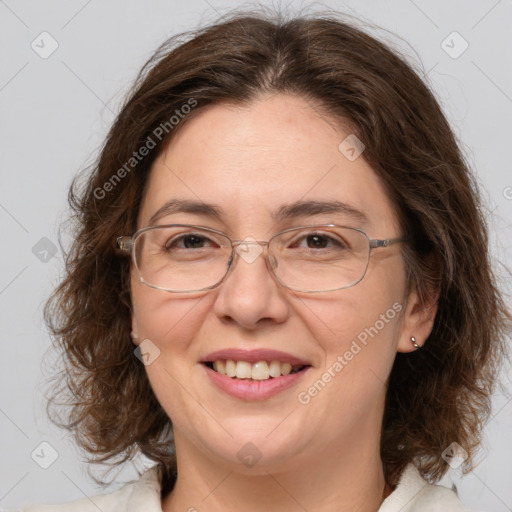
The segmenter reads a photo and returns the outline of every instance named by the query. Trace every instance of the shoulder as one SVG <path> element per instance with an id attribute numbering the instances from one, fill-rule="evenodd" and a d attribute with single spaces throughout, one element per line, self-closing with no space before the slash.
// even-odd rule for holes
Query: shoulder
<path id="1" fill-rule="evenodd" d="M 384 501 L 378 511 L 380 512 L 467 512 L 454 491 L 441 485 L 433 485 L 424 480 L 418 470 L 413 464 L 409 464 L 404 470 L 400 477 L 399 482 L 396 488 Z"/>
<path id="2" fill-rule="evenodd" d="M 157 466 L 153 466 L 142 474 L 138 480 L 130 482 L 125 485 L 120 489 L 112 493 L 99 495 L 85 498 L 75 501 L 66 503 L 50 505 L 42 504 L 33 504 L 27 505 L 13 512 L 98 512 L 99 509 L 103 512 L 117 512 L 121 510 L 132 512 L 161 512 L 161 499 L 160 495 L 161 485 L 161 475 Z"/>

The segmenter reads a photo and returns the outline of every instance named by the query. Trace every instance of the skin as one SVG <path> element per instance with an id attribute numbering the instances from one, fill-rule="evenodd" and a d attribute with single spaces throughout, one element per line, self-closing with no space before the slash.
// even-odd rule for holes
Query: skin
<path id="1" fill-rule="evenodd" d="M 265 265 L 264 254 L 250 264 L 239 258 L 224 283 L 210 291 L 190 294 L 171 293 L 146 287 L 132 271 L 133 330 L 137 340 L 151 339 L 161 353 L 146 369 L 157 398 L 173 422 L 178 464 L 178 480 L 172 492 L 162 500 L 163 511 L 207 510 L 282 511 L 376 511 L 391 489 L 386 487 L 378 448 L 387 382 L 396 353 L 413 351 L 411 335 L 422 345 L 432 329 L 435 304 L 421 304 L 414 290 L 406 296 L 404 267 L 399 244 L 387 248 L 373 250 L 367 274 L 357 286 L 333 292 L 308 294 L 291 291 L 275 281 Z M 362 157 L 350 162 L 337 148 L 349 133 L 300 97 L 268 94 L 246 106 L 212 105 L 183 125 L 154 164 L 139 215 L 139 228 L 149 225 L 149 218 L 167 201 L 174 198 L 199 200 L 219 205 L 225 213 L 221 220 L 188 213 L 176 213 L 160 219 L 157 223 L 189 223 L 215 228 L 240 241 L 249 236 L 265 241 L 282 229 L 304 224 L 333 223 L 362 227 L 371 238 L 401 237 L 393 207 L 375 173 Z M 212 351 L 224 348 L 276 348 L 307 360 L 313 366 L 298 384 L 267 400 L 252 402 L 236 399 L 220 391 L 210 381 L 199 361 Z M 297 394 L 308 389 L 351 345 L 356 336 L 376 321 L 397 302 L 403 309 L 307 404 L 298 403 Z M 324 214 L 276 224 L 269 214 L 281 205 L 300 200 L 339 200 L 365 212 L 369 220 L 367 226 L 343 214 Z M 263 457 L 253 466 L 247 468 L 236 455 L 247 442 L 255 445 Z"/>

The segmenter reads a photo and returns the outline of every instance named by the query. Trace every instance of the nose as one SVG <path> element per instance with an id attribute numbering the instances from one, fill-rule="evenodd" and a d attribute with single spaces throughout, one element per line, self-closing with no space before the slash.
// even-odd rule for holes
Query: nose
<path id="1" fill-rule="evenodd" d="M 283 323 L 289 314 L 289 305 L 287 299 L 287 291 L 273 276 L 268 266 L 267 243 L 247 239 L 241 242 L 235 242 L 230 271 L 220 286 L 214 305 L 214 310 L 218 317 L 223 321 L 237 324 L 245 329 L 253 330 L 267 323 Z"/>

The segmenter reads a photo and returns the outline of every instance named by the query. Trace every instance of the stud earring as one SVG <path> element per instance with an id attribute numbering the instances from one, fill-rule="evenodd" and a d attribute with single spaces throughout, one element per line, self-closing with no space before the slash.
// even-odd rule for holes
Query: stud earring
<path id="1" fill-rule="evenodd" d="M 419 345 L 416 342 L 416 341 L 415 337 L 412 337 L 410 338 L 413 345 L 416 349 L 419 349 L 423 347 Z"/>

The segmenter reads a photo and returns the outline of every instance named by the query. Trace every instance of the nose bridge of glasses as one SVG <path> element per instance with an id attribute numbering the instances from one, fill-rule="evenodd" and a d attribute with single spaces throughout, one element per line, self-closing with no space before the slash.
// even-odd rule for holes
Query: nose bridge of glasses
<path id="1" fill-rule="evenodd" d="M 258 257 L 264 253 L 264 247 L 270 248 L 270 241 L 265 241 L 257 240 L 251 237 L 247 237 L 245 240 L 232 240 L 231 243 L 233 250 L 228 262 L 228 266 L 232 265 L 235 253 L 248 264 L 252 264 Z M 271 271 L 277 267 L 277 262 L 274 256 L 267 252 L 268 257 L 263 256 Z"/>
<path id="2" fill-rule="evenodd" d="M 232 240 L 232 247 L 236 248 L 237 247 L 243 244 L 254 245 L 262 245 L 264 246 L 269 244 L 269 241 L 260 241 L 250 238 L 252 239 L 238 240 Z"/>

